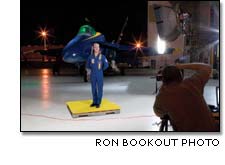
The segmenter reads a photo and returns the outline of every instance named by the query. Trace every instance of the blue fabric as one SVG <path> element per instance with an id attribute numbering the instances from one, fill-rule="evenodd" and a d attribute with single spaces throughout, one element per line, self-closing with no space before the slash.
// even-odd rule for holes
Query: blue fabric
<path id="1" fill-rule="evenodd" d="M 92 55 L 89 56 L 86 64 L 86 68 L 91 70 L 91 75 L 90 75 L 92 91 L 93 101 L 94 104 L 101 104 L 101 102 L 103 94 L 103 71 L 107 69 L 108 67 L 108 62 L 105 56 L 100 54 L 101 55 L 96 56 Z"/>

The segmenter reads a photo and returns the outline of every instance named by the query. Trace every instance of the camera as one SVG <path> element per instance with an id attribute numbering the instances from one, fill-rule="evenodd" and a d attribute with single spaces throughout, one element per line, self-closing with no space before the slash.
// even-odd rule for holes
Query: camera
<path id="1" fill-rule="evenodd" d="M 156 77 L 157 82 L 158 81 L 162 81 L 163 77 L 161 74 L 158 74 Z"/>

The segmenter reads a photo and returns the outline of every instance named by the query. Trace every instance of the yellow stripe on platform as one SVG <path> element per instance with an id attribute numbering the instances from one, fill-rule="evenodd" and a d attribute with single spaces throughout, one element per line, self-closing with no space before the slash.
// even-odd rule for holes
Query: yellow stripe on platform
<path id="1" fill-rule="evenodd" d="M 91 113 L 106 112 L 110 111 L 113 112 L 118 111 L 119 113 L 120 107 L 120 106 L 112 102 L 107 99 L 102 99 L 102 102 L 99 108 L 94 107 L 90 107 L 91 103 L 92 105 L 92 100 L 84 100 L 72 101 L 66 102 L 66 104 L 71 113 L 73 117 L 77 115 L 82 115 Z"/>

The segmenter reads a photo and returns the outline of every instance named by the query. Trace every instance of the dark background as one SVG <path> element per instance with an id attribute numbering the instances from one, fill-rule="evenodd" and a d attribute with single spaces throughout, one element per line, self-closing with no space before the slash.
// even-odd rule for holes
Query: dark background
<path id="1" fill-rule="evenodd" d="M 21 0 L 20 7 L 21 12 L 20 13 L 21 32 L 20 36 L 21 40 L 21 45 L 36 44 L 41 44 L 40 38 L 38 38 L 38 29 L 46 27 L 49 31 L 49 33 L 53 36 L 49 38 L 49 42 L 53 44 L 65 44 L 71 40 L 77 33 L 81 25 L 88 24 L 92 26 L 95 30 L 104 34 L 107 41 L 117 40 L 118 37 L 127 16 L 128 16 L 128 20 L 121 43 L 126 43 L 133 42 L 135 37 L 135 39 L 141 38 L 142 40 L 146 40 L 147 30 L 147 1 L 143 0 L 131 1 L 123 1 L 119 2 L 111 1 L 100 1 L 64 0 L 59 2 L 39 0 L 40 1 L 29 1 Z M 85 21 L 86 17 L 90 22 Z"/>

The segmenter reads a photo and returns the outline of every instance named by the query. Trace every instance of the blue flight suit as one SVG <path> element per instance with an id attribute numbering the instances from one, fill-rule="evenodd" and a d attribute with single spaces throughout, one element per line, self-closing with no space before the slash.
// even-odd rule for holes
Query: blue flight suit
<path id="1" fill-rule="evenodd" d="M 108 62 L 105 56 L 101 54 L 99 54 L 99 55 L 95 57 L 95 55 L 91 55 L 89 56 L 86 64 L 86 68 L 91 70 L 91 75 L 90 75 L 92 91 L 93 100 L 93 104 L 100 105 L 101 103 L 103 92 L 103 71 L 107 69 L 109 65 L 108 66 Z"/>

